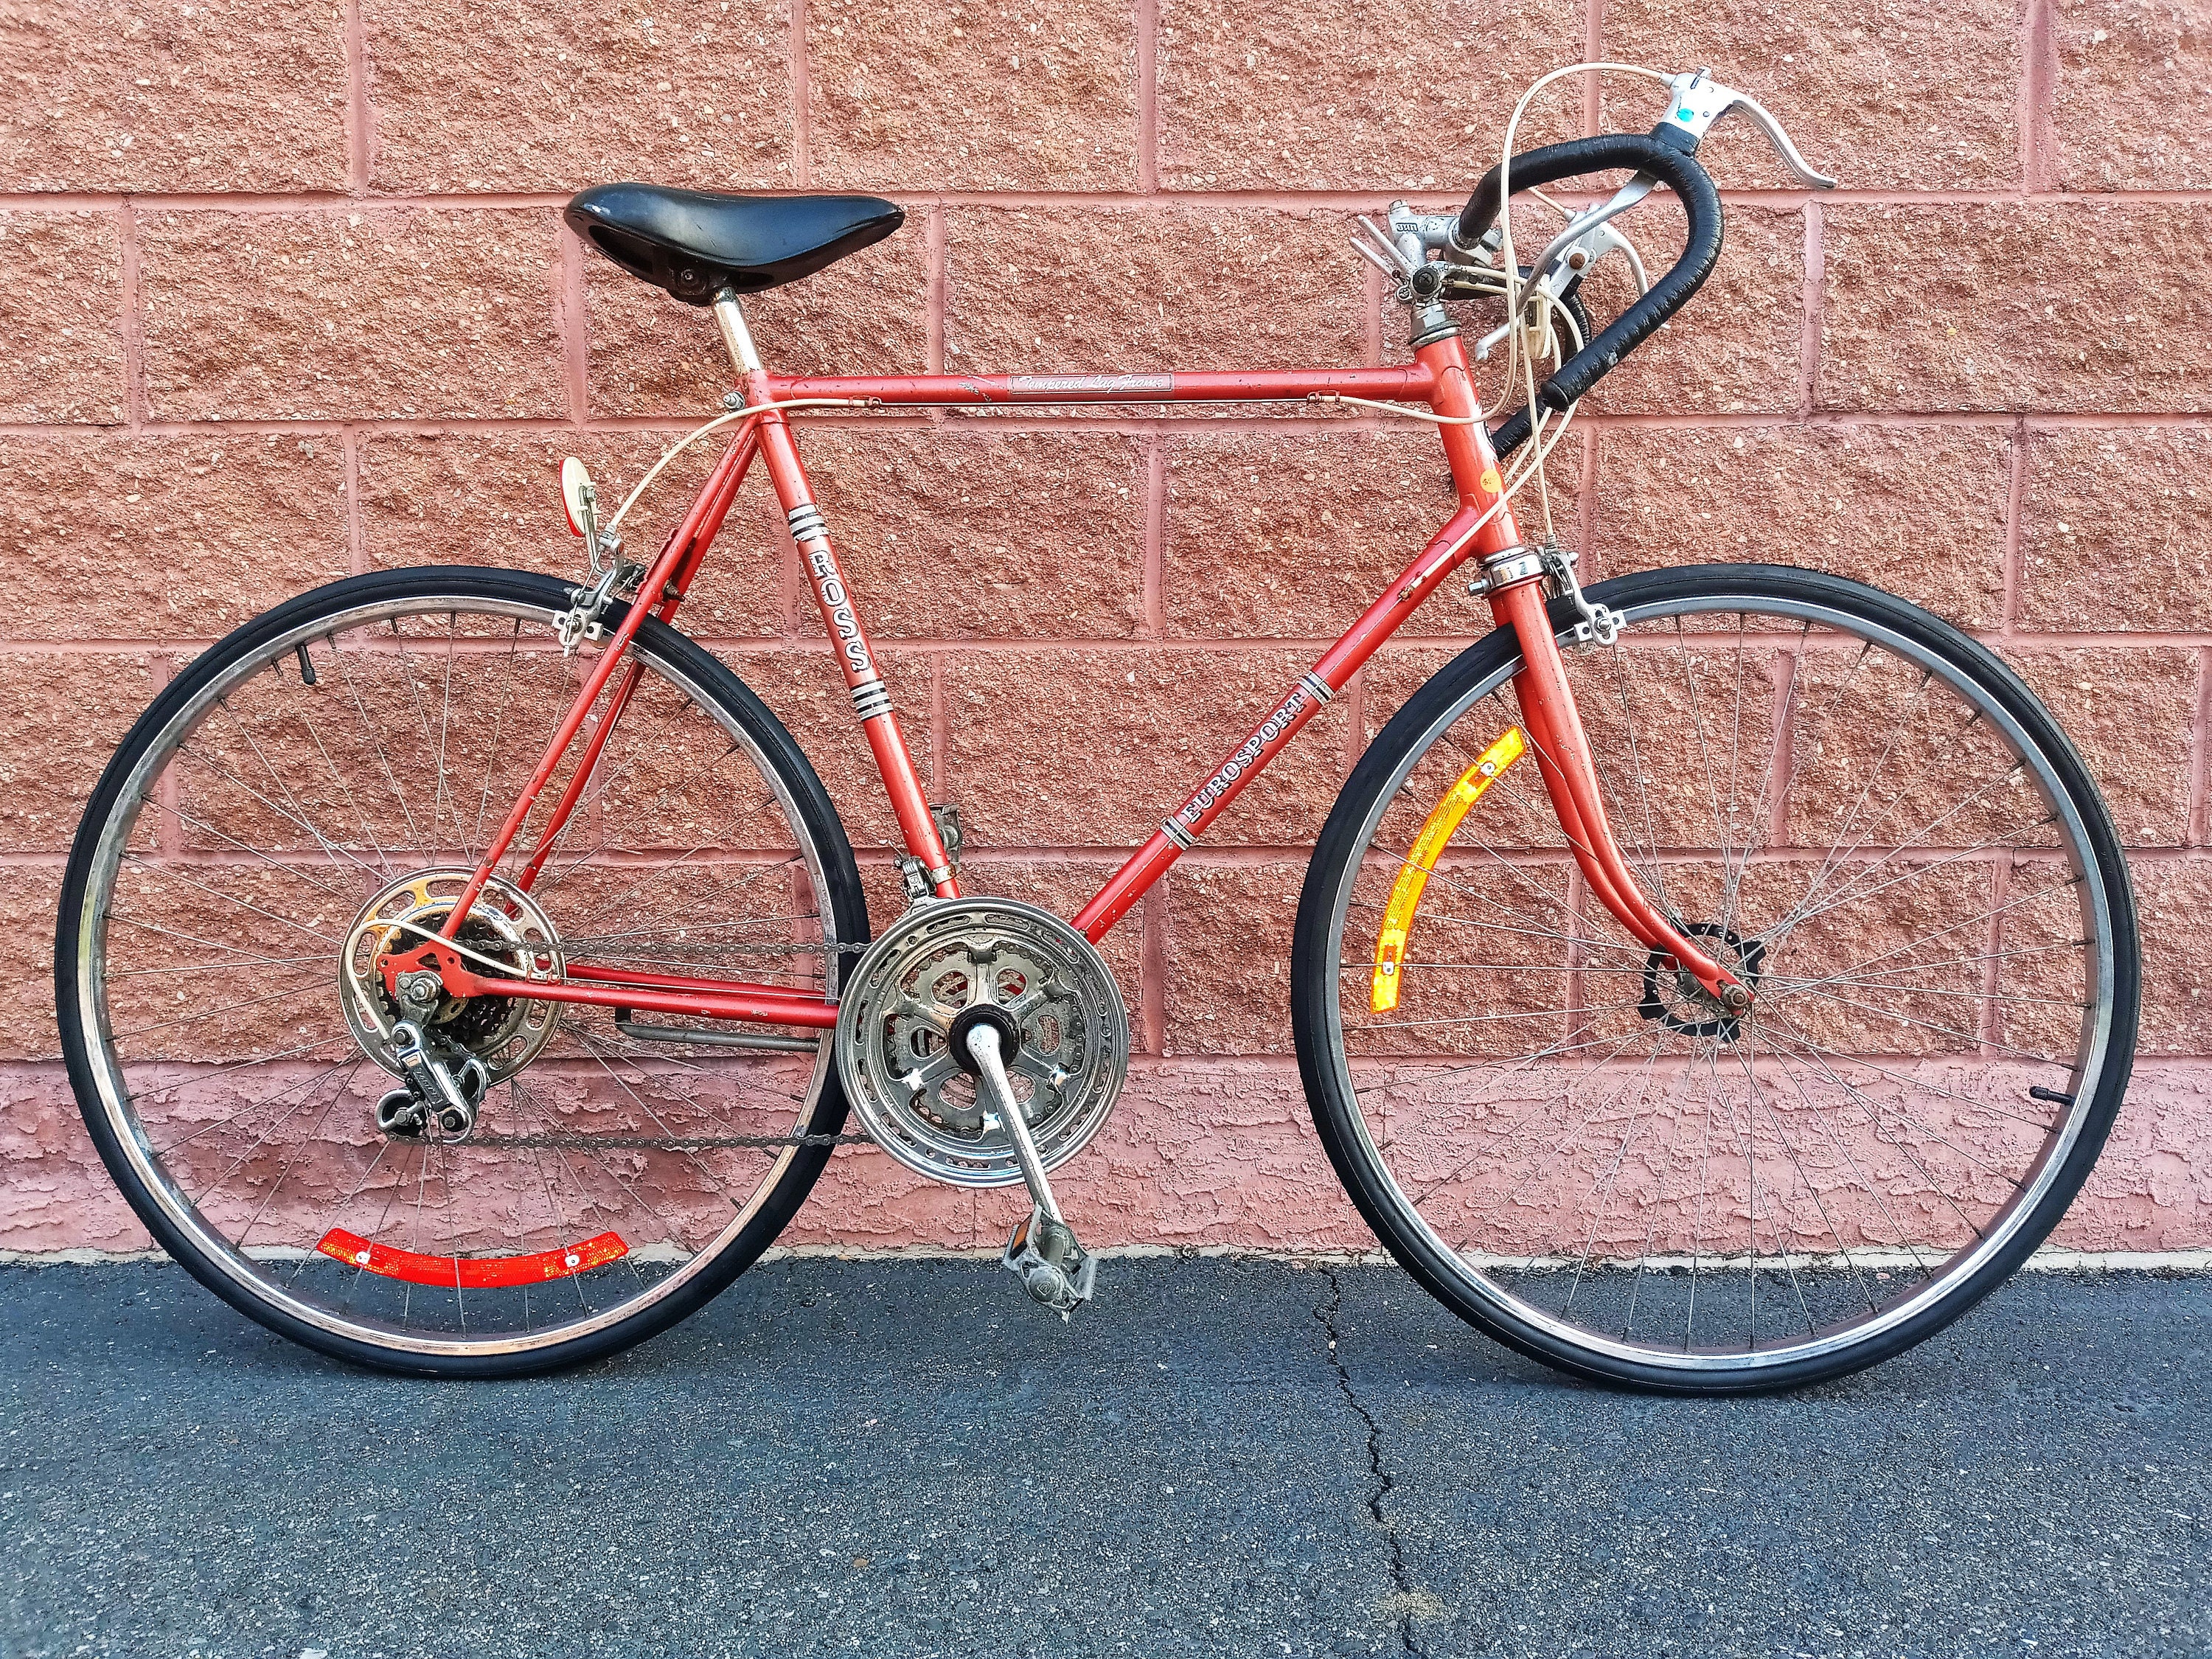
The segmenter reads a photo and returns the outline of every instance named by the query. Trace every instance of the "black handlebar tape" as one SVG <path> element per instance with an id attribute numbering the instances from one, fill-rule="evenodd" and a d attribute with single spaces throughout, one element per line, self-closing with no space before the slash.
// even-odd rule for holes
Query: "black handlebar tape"
<path id="1" fill-rule="evenodd" d="M 1652 287 L 1538 389 L 1535 403 L 1555 411 L 1566 409 L 1685 303 L 1708 277 L 1723 248 L 1723 211 L 1717 191 L 1703 167 L 1678 147 L 1646 135 L 1614 134 L 1574 140 L 1538 149 L 1512 161 L 1511 177 L 1516 188 L 1547 184 L 1579 174 L 1624 168 L 1648 173 L 1673 190 L 1684 208 L 1688 227 L 1683 255 Z M 1501 208 L 1500 169 L 1493 167 L 1479 184 L 1461 216 L 1457 234 L 1462 246 L 1470 246 L 1493 224 Z M 1524 441 L 1527 429 L 1515 430 L 1525 410 L 1500 427 L 1498 440 Z"/>

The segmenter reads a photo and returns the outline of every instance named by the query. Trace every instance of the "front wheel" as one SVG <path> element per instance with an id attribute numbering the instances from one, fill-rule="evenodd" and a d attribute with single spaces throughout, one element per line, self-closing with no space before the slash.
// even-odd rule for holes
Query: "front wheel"
<path id="1" fill-rule="evenodd" d="M 453 1061 L 472 1109 L 442 1121 L 417 1109 L 387 1034 L 399 1017 L 374 961 L 439 929 L 573 701 L 598 647 L 565 655 L 556 632 L 568 590 L 545 576 L 475 568 L 420 568 L 358 577 L 311 592 L 234 632 L 180 672 L 131 730 L 93 794 L 66 869 L 58 932 L 57 998 L 64 1054 L 88 1127 L 113 1177 L 155 1238 L 210 1289 L 263 1324 L 331 1354 L 389 1369 L 444 1376 L 511 1375 L 580 1362 L 639 1341 L 702 1304 L 772 1242 L 809 1191 L 846 1116 L 828 1045 L 783 1029 L 707 1028 L 520 998 L 443 996 L 406 1014 Z M 822 785 L 781 725 L 723 665 L 669 627 L 648 618 L 457 937 L 488 974 L 575 970 L 732 978 L 830 995 L 868 931 L 854 860 Z M 549 815 L 598 743 L 576 811 L 549 836 Z M 602 732 L 613 696 L 629 684 L 628 703 Z"/>
<path id="2" fill-rule="evenodd" d="M 1733 1018 L 1625 930 L 1585 888 L 1516 724 L 1516 641 L 1504 629 L 1465 651 L 1412 696 L 1368 749 L 1325 827 L 1302 895 L 1291 969 L 1297 1054 L 1322 1138 L 1363 1216 L 1408 1272 L 1463 1317 L 1522 1352 L 1579 1375 L 1675 1392 L 1723 1393 L 1801 1386 L 1872 1364 L 1942 1328 L 2009 1273 L 2053 1228 L 2100 1153 L 2126 1084 L 2135 1042 L 2139 974 L 2135 913 L 2118 836 L 2084 765 L 2047 710 L 1996 657 L 1926 611 L 1850 580 L 1771 566 L 1705 566 L 1625 577 L 1592 591 L 1626 618 L 1618 644 L 1567 653 L 1568 672 L 1616 839 L 1646 895 L 1754 990 L 1750 1012 Z"/>

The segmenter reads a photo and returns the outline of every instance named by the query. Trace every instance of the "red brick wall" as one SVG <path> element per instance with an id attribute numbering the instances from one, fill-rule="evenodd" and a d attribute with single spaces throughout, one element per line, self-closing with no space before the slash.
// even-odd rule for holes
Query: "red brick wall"
<path id="1" fill-rule="evenodd" d="M 1273 7 L 1210 0 L 3 0 L 0 20 L 0 552 L 22 599 L 0 662 L 0 910 L 17 945 L 0 1012 L 0 1245 L 131 1244 L 58 1080 L 43 964 L 58 860 L 104 754 L 172 664 L 280 596 L 343 573 L 428 559 L 566 565 L 550 467 L 568 450 L 620 478 L 716 396 L 718 347 L 703 319 L 584 256 L 556 212 L 574 187 L 623 176 L 711 187 L 875 189 L 909 205 L 901 236 L 755 308 L 764 350 L 786 368 L 1096 368 L 1383 361 L 1402 325 L 1344 244 L 1348 216 L 1397 195 L 1448 203 L 1492 160 L 1512 94 L 1539 70 L 1584 55 L 1715 66 L 1761 96 L 1849 189 L 1809 201 L 1750 136 L 1724 128 L 1708 153 L 1733 204 L 1727 260 L 1688 318 L 1613 381 L 1560 472 L 1599 569 L 1747 551 L 1863 571 L 1988 636 L 2064 706 L 2136 848 L 2150 960 L 2144 1067 L 2129 1115 L 2069 1237 L 2100 1249 L 2212 1244 L 2212 1024 L 2204 736 L 2212 604 L 2207 324 L 2212 307 L 2212 45 L 2203 6 L 2058 0 L 1657 7 L 1648 0 Z M 964 808 L 977 884 L 1075 905 L 1447 507 L 1429 436 L 1298 419 L 953 418 L 889 427 L 810 426 L 806 453 L 937 796 Z M 1287 929 L 1308 843 L 1359 745 L 1435 655 L 1434 638 L 1385 658 L 1115 936 L 1143 1056 L 1117 1122 L 1067 1182 L 1088 1236 L 1190 1243 L 1340 1245 L 1361 1237 L 1304 1125 L 1282 1008 Z M 882 894 L 885 823 L 773 514 L 755 502 L 690 617 L 790 719 L 844 801 Z M 909 1185 L 878 1158 L 842 1158 L 809 1237 L 988 1243 L 1011 1204 Z M 1531 142 L 1594 123 L 1641 127 L 1650 100 L 1627 84 L 1535 118 Z M 1481 620 L 1447 597 L 1422 627 L 1449 640 Z M 1839 534 L 1838 498 L 1880 526 L 1864 543 Z M 927 568 L 937 591 L 901 592 L 895 557 Z"/>

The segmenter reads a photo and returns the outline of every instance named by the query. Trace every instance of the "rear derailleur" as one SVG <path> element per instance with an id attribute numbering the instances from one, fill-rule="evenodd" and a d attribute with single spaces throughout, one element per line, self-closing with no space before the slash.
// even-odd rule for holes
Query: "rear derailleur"
<path id="1" fill-rule="evenodd" d="M 434 1126 L 439 1139 L 465 1139 L 472 1133 L 490 1078 L 483 1060 L 434 1036 L 428 1036 L 414 1020 L 401 1020 L 393 1026 L 389 1040 L 393 1054 L 403 1068 L 404 1085 L 384 1095 L 377 1104 L 376 1121 L 380 1131 L 399 1139 L 428 1138 Z"/>

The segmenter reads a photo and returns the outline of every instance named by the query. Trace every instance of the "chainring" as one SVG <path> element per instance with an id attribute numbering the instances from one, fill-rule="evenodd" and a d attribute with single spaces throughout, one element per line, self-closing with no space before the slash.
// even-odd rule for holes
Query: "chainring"
<path id="1" fill-rule="evenodd" d="M 938 1180 L 971 1188 L 1018 1185 L 1023 1179 L 1010 1139 L 982 1106 L 969 1063 L 953 1047 L 954 1024 L 984 1018 L 1018 1033 L 1018 1045 L 1006 1043 L 1006 1071 L 1045 1169 L 1055 1168 L 1083 1149 L 1103 1125 L 1125 1081 L 1130 1045 L 1127 1011 L 1110 970 L 1091 941 L 1048 912 L 999 897 L 922 902 L 890 926 L 866 952 L 841 996 L 836 1047 L 841 1078 L 849 1101 L 873 1141 L 904 1166 Z"/>

